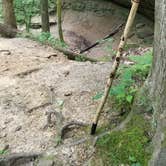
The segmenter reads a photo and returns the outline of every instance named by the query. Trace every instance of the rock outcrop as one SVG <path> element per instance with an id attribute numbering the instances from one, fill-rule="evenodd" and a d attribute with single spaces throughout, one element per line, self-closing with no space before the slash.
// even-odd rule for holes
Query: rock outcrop
<path id="1" fill-rule="evenodd" d="M 139 9 L 140 13 L 141 13 L 147 17 L 152 20 L 154 20 L 154 12 L 155 0 L 141 0 L 140 6 Z M 130 7 L 131 3 L 131 0 L 110 0 L 116 3 L 126 7 Z"/>

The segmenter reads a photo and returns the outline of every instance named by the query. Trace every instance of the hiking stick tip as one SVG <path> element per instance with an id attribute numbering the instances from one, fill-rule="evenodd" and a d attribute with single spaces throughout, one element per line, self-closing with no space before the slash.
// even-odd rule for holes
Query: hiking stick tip
<path id="1" fill-rule="evenodd" d="M 97 124 L 93 123 L 91 129 L 91 133 L 89 134 L 94 135 L 95 134 L 97 126 Z"/>

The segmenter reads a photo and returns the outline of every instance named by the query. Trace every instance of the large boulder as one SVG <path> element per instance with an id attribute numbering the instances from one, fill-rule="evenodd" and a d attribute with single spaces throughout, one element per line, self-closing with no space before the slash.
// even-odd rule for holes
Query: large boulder
<path id="1" fill-rule="evenodd" d="M 141 13 L 147 17 L 152 20 L 154 20 L 154 12 L 155 0 L 140 0 L 140 5 L 139 9 L 140 13 Z M 130 7 L 131 5 L 131 0 L 110 0 L 116 3 L 126 7 Z"/>

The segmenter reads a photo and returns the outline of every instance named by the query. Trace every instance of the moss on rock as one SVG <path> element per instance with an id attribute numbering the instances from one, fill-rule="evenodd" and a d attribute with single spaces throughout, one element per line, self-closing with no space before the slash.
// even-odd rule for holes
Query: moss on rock
<path id="1" fill-rule="evenodd" d="M 97 149 L 96 158 L 100 158 L 102 161 L 104 166 L 105 165 L 110 165 L 117 166 L 121 164 L 129 165 L 136 164 L 136 163 L 144 166 L 148 165 L 148 160 L 150 159 L 151 153 L 147 150 L 149 143 L 149 138 L 147 134 L 146 134 L 150 129 L 151 131 L 151 126 L 148 121 L 144 120 L 143 116 L 141 115 L 133 115 L 132 119 L 131 120 L 127 125 L 126 129 L 121 131 L 116 131 L 109 134 L 105 136 L 98 140 L 97 145 Z"/>

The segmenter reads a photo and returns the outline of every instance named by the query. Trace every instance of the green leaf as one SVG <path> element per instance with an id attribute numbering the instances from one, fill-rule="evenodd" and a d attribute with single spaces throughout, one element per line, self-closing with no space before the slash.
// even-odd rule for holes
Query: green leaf
<path id="1" fill-rule="evenodd" d="M 136 162 L 137 161 L 135 157 L 133 156 L 129 156 L 129 161 L 134 162 Z"/>
<path id="2" fill-rule="evenodd" d="M 64 100 L 58 99 L 57 99 L 56 103 L 57 103 L 59 107 L 63 107 L 64 104 Z"/>
<path id="3" fill-rule="evenodd" d="M 101 98 L 103 94 L 103 93 L 100 92 L 98 93 L 94 96 L 93 97 L 92 99 L 95 100 L 97 100 Z"/>
<path id="4" fill-rule="evenodd" d="M 7 153 L 7 150 L 0 150 L 0 155 L 3 155 Z"/>
<path id="5" fill-rule="evenodd" d="M 128 95 L 126 98 L 126 99 L 130 104 L 132 102 L 133 98 L 133 96 L 132 95 Z"/>

